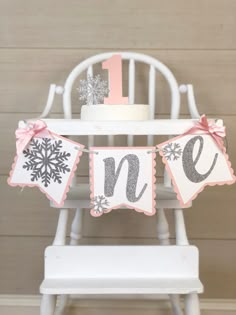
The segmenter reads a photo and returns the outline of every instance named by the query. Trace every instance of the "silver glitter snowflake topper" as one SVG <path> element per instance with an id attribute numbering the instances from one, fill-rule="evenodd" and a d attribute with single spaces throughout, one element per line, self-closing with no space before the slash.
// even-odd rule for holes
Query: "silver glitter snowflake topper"
<path id="1" fill-rule="evenodd" d="M 91 201 L 92 206 L 95 213 L 101 213 L 106 212 L 104 211 L 108 208 L 109 204 L 108 200 L 102 195 L 97 195 L 99 196 L 95 196 Z"/>
<path id="2" fill-rule="evenodd" d="M 79 99 L 82 100 L 86 101 L 86 104 L 89 105 L 102 103 L 104 101 L 104 97 L 108 95 L 109 91 L 108 85 L 108 81 L 102 80 L 100 75 L 97 75 L 93 78 L 92 76 L 88 76 L 86 80 L 80 80 L 80 85 L 77 89 L 80 95 Z"/>
<path id="3" fill-rule="evenodd" d="M 168 143 L 167 145 L 163 147 L 162 152 L 163 150 L 163 154 L 167 160 L 177 160 L 182 154 L 182 150 L 180 146 L 180 144 L 176 143 Z"/>

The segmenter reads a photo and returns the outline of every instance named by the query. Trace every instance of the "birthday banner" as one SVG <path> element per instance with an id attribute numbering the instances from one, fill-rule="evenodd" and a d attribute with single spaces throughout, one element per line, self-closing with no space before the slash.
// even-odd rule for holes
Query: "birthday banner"
<path id="1" fill-rule="evenodd" d="M 224 146 L 225 128 L 217 121 L 208 121 L 204 114 L 193 127 L 182 135 L 171 139 L 154 147 L 93 147 L 88 150 L 84 150 L 84 145 L 63 137 L 48 130 L 45 122 L 39 120 L 27 123 L 24 128 L 16 129 L 16 149 L 17 153 L 8 180 L 9 185 L 14 186 L 38 187 L 57 206 L 63 206 L 68 191 L 73 177 L 83 151 L 89 152 L 90 164 L 91 212 L 92 216 L 99 216 L 121 207 L 130 208 L 148 215 L 153 215 L 158 204 L 158 193 L 156 197 L 155 174 L 156 170 L 155 165 L 156 152 L 158 151 L 172 180 L 173 186 L 181 206 L 185 206 L 192 200 L 208 185 L 234 184 L 236 180 Z"/>
<path id="2" fill-rule="evenodd" d="M 91 201 L 92 207 L 91 214 L 94 216 L 99 216 L 112 210 L 123 207 L 131 208 L 139 212 L 143 212 L 147 215 L 153 215 L 155 211 L 155 147 L 92 147 L 90 157 L 90 171 Z"/>

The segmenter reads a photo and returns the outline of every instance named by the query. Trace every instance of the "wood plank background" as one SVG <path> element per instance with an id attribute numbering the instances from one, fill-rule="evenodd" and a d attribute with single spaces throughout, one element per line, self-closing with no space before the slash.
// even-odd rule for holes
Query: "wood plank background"
<path id="1" fill-rule="evenodd" d="M 196 98 L 200 112 L 212 117 L 222 117 L 226 124 L 230 159 L 236 168 L 236 149 L 234 144 L 236 135 L 236 88 L 236 2 L 232 0 L 181 0 L 177 1 L 165 0 L 85 0 L 40 0 L 0 0 L 0 138 L 1 157 L 0 162 L 0 254 L 0 294 L 28 294 L 37 293 L 43 270 L 43 253 L 45 246 L 51 243 L 57 220 L 57 209 L 50 209 L 45 197 L 35 189 L 20 189 L 7 186 L 6 181 L 13 159 L 15 150 L 14 130 L 19 119 L 37 117 L 45 104 L 50 83 L 62 84 L 73 67 L 84 59 L 95 54 L 106 51 L 126 50 L 146 53 L 164 62 L 174 73 L 179 83 L 193 83 L 195 90 Z M 214 298 L 236 298 L 236 211 L 236 186 L 207 187 L 194 203 L 193 208 L 185 210 L 185 214 L 189 237 L 192 243 L 200 248 L 201 278 L 205 286 L 205 297 Z M 83 244 L 154 244 L 156 234 L 155 217 L 150 218 L 131 211 L 118 210 L 95 220 L 85 211 L 83 215 Z M 157 117 L 166 117 L 169 112 L 169 100 L 168 91 L 162 78 L 158 76 L 157 100 L 156 113 Z M 136 75 L 137 83 L 136 101 L 145 102 L 147 98 L 146 84 L 147 70 L 138 66 Z M 53 117 L 61 117 L 62 104 L 58 95 L 53 108 Z M 87 163 L 86 158 L 80 164 L 81 181 L 86 181 Z M 80 105 L 76 93 L 73 97 L 73 109 L 78 117 L 80 111 Z M 181 115 L 187 117 L 186 99 L 182 98 Z M 168 214 L 173 238 L 173 220 L 171 210 Z M 138 137 L 135 142 L 141 144 L 143 139 Z M 81 143 L 87 139 L 80 139 Z"/>

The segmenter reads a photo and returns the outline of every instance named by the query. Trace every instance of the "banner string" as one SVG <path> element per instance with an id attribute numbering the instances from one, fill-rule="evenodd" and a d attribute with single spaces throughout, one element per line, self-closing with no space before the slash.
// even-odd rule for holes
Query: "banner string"
<path id="1" fill-rule="evenodd" d="M 75 149 L 86 153 L 93 154 L 99 154 L 99 152 L 97 151 L 87 149 L 78 147 L 75 147 Z M 153 153 L 159 152 L 164 150 L 160 149 L 156 148 L 158 149 L 152 150 L 147 151 L 148 154 Z M 108 148 L 109 150 L 109 147 Z"/>
<path id="2" fill-rule="evenodd" d="M 156 148 L 158 149 L 147 151 L 148 154 L 153 153 L 159 152 L 164 150 L 160 149 Z"/>
<path id="3" fill-rule="evenodd" d="M 87 149 L 78 147 L 75 147 L 75 149 L 83 152 L 95 154 L 99 154 L 99 152 L 92 150 Z"/>

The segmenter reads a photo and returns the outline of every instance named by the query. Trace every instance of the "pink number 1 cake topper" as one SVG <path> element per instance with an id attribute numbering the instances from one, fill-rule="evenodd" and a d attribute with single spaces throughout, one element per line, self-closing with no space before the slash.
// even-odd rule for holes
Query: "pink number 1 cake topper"
<path id="1" fill-rule="evenodd" d="M 128 104 L 128 97 L 123 97 L 122 94 L 122 64 L 121 55 L 113 55 L 112 57 L 102 63 L 102 67 L 103 69 L 107 69 L 109 74 L 109 87 L 110 91 L 109 96 L 110 97 L 104 98 L 104 104 Z"/>

